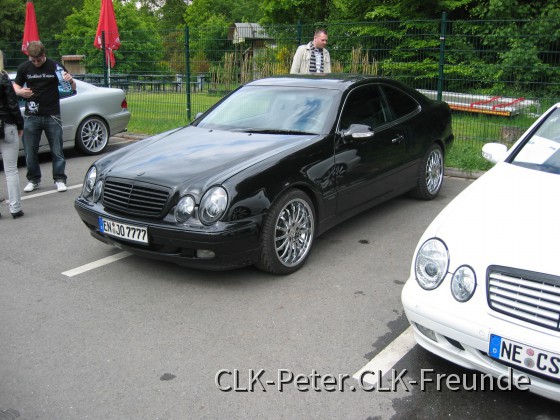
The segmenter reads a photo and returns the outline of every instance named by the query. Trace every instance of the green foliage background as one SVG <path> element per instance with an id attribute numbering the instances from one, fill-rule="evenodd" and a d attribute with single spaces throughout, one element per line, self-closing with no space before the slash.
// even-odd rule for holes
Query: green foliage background
<path id="1" fill-rule="evenodd" d="M 117 65 L 111 72 L 131 75 L 143 84 L 145 74 L 158 77 L 170 85 L 187 74 L 187 61 L 192 75 L 206 74 L 204 91 L 193 92 L 192 101 L 181 92 L 162 94 L 131 89 L 126 93 L 133 113 L 131 128 L 150 133 L 184 123 L 197 112 L 204 110 L 224 93 L 252 78 L 288 72 L 292 56 L 298 44 L 310 40 L 316 27 L 323 27 L 329 30 L 329 45 L 334 71 L 382 75 L 397 78 L 414 87 L 433 90 L 443 79 L 443 91 L 485 95 L 538 98 L 541 109 L 528 109 L 525 117 L 506 120 L 497 117 L 456 114 L 454 120 L 456 138 L 466 142 L 456 143 L 454 160 L 466 167 L 481 165 L 476 159 L 465 161 L 464 156 L 478 155 L 479 142 L 498 140 L 503 125 L 526 128 L 538 113 L 560 99 L 560 0 L 328 0 L 159 0 L 113 0 L 122 46 L 116 53 Z M 57 59 L 65 55 L 83 55 L 87 73 L 103 73 L 103 54 L 93 46 L 101 0 L 34 0 L 40 34 L 50 56 Z M 20 51 L 26 0 L 0 0 L 0 45 L 12 70 L 25 58 Z M 227 35 L 233 22 L 259 22 L 274 41 L 258 46 L 234 43 Z M 185 27 L 189 28 L 189 58 L 186 57 Z M 444 50 L 440 37 L 443 26 L 446 31 Z M 440 64 L 444 54 L 444 77 Z M 442 25 L 444 12 L 448 23 Z"/>

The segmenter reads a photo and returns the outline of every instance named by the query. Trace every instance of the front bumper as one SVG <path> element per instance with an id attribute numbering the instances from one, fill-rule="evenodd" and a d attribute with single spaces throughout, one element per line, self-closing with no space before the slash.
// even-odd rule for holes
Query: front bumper
<path id="1" fill-rule="evenodd" d="M 531 383 L 528 387 L 531 392 L 553 400 L 560 401 L 560 381 L 550 380 L 504 364 L 488 355 L 490 335 L 495 334 L 521 342 L 538 344 L 542 342 L 544 334 L 538 331 L 527 329 L 523 329 L 523 334 L 519 336 L 520 328 L 513 328 L 512 323 L 500 318 L 491 316 L 486 310 L 460 312 L 455 304 L 447 305 L 448 301 L 442 299 L 442 290 L 426 291 L 419 287 L 415 279 L 410 278 L 404 286 L 401 297 L 405 313 L 412 327 L 416 341 L 427 350 L 439 356 L 465 368 L 479 371 L 497 378 L 508 376 L 508 369 L 512 370 L 514 378 L 518 379 L 522 375 L 530 378 Z M 421 330 L 421 326 L 433 331 L 436 339 L 428 338 Z M 444 288 L 443 284 L 438 288 Z"/>
<path id="2" fill-rule="evenodd" d="M 258 257 L 258 233 L 262 216 L 234 223 L 222 224 L 219 229 L 202 230 L 194 232 L 175 224 L 145 219 L 140 221 L 104 212 L 101 206 L 95 205 L 78 197 L 75 201 L 74 207 L 94 238 L 137 255 L 149 258 L 171 262 L 184 266 L 209 270 L 226 270 L 254 264 Z M 110 236 L 100 232 L 98 222 L 100 216 L 114 221 L 131 225 L 140 225 L 148 229 L 149 244 L 145 245 Z M 199 250 L 210 251 L 214 252 L 214 258 L 200 258 L 198 254 Z"/>

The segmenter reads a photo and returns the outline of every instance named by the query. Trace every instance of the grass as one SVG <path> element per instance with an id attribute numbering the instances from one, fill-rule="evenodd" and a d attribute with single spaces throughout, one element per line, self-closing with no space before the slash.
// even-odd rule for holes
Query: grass
<path id="1" fill-rule="evenodd" d="M 520 116 L 509 118 L 487 115 L 469 114 L 454 112 L 453 117 L 454 144 L 446 158 L 446 166 L 470 172 L 485 171 L 492 167 L 491 163 L 482 158 L 481 153 L 482 146 L 489 142 L 501 142 L 510 146 L 519 136 L 535 119 L 534 117 Z M 132 116 L 128 129 L 130 133 L 146 134 L 151 135 L 159 133 L 188 124 L 187 95 L 183 92 L 168 92 L 134 91 L 127 92 L 127 100 Z M 196 92 L 191 94 L 191 105 L 190 115 L 193 120 L 197 113 L 205 111 L 219 100 L 223 95 Z"/>
<path id="2" fill-rule="evenodd" d="M 510 147 L 527 128 L 534 122 L 535 118 L 521 115 L 509 118 L 482 114 L 466 114 L 454 111 L 453 118 L 453 130 L 455 137 L 455 141 L 446 158 L 446 166 L 470 172 L 486 171 L 494 165 L 482 157 L 481 152 L 483 145 L 490 142 L 497 142 L 505 144 Z"/>
<path id="3" fill-rule="evenodd" d="M 453 146 L 446 157 L 445 166 L 462 170 L 468 172 L 474 172 L 485 171 L 491 168 L 493 164 L 483 158 L 481 152 L 482 147 L 485 142 L 479 140 L 463 141 L 459 140 L 454 142 Z"/>
<path id="4" fill-rule="evenodd" d="M 143 91 L 138 92 L 134 91 L 129 91 L 126 95 L 129 109 L 132 113 L 132 117 L 128 127 L 129 132 L 134 133 L 138 133 L 151 135 L 189 124 L 187 104 L 187 97 L 185 93 L 177 92 L 161 92 L 155 93 Z M 219 95 L 213 95 L 196 93 L 191 95 L 191 111 L 190 109 L 191 121 L 195 117 L 197 113 L 205 111 L 218 101 L 223 96 Z"/>

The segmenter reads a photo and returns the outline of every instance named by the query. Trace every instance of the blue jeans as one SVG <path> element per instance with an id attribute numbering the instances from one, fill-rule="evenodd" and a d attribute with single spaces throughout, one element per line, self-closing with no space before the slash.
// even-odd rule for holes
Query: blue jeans
<path id="1" fill-rule="evenodd" d="M 25 121 L 23 139 L 27 168 L 27 178 L 29 182 L 38 183 L 41 181 L 41 171 L 38 158 L 38 153 L 42 132 L 44 131 L 49 144 L 52 158 L 52 166 L 53 178 L 55 182 L 62 182 L 66 183 L 65 166 L 65 160 L 63 150 L 62 128 L 60 115 L 55 115 L 51 116 L 25 116 Z"/>

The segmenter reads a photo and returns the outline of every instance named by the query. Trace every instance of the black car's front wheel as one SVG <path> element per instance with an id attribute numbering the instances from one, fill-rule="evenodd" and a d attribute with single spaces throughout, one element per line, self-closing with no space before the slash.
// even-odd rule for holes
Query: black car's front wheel
<path id="1" fill-rule="evenodd" d="M 315 231 L 315 216 L 313 206 L 308 196 L 300 190 L 293 189 L 286 192 L 274 202 L 265 219 L 261 236 L 261 247 L 258 268 L 271 273 L 285 275 L 295 272 L 303 265 L 309 254 L 313 243 Z"/>
<path id="2" fill-rule="evenodd" d="M 80 124 L 76 133 L 76 146 L 78 150 L 87 155 L 95 155 L 100 153 L 107 147 L 109 139 L 109 130 L 107 124 L 100 117 L 88 117 Z"/>
<path id="3" fill-rule="evenodd" d="M 444 175 L 444 156 L 441 147 L 436 144 L 432 144 L 423 157 L 421 164 L 417 187 L 411 191 L 411 195 L 414 197 L 426 200 L 434 199 L 438 194 L 442 186 Z"/>

